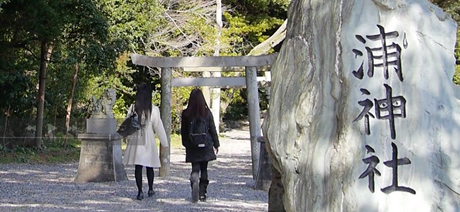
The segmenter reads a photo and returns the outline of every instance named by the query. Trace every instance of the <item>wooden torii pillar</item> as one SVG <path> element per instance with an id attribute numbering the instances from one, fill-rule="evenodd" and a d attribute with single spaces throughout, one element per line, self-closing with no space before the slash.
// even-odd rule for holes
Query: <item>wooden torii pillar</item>
<path id="1" fill-rule="evenodd" d="M 242 87 L 246 86 L 248 94 L 251 151 L 252 161 L 253 178 L 256 179 L 256 175 L 259 167 L 260 144 L 257 140 L 261 135 L 260 114 L 257 78 L 257 67 L 270 65 L 276 60 L 277 54 L 264 55 L 260 56 L 250 56 L 228 57 L 224 56 L 212 57 L 153 57 L 136 54 L 131 54 L 132 63 L 136 65 L 161 68 L 161 116 L 169 142 L 171 133 L 171 103 L 172 95 L 171 86 L 204 86 L 227 87 Z M 172 79 L 172 68 L 196 68 L 198 67 L 245 67 L 246 77 L 217 77 L 195 78 L 182 78 Z M 160 156 L 161 166 L 159 176 L 164 177 L 170 175 L 170 147 L 166 147 L 160 146 Z"/>

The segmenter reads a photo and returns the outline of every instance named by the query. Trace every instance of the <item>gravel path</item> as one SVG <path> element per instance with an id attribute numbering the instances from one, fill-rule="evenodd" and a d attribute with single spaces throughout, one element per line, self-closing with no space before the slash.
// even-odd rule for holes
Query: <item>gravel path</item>
<path id="1" fill-rule="evenodd" d="M 208 198 L 207 202 L 190 203 L 190 184 L 188 180 L 191 168 L 189 164 L 184 162 L 185 154 L 183 149 L 171 149 L 171 176 L 164 178 L 157 177 L 159 170 L 155 170 L 154 189 L 156 193 L 154 197 L 147 197 L 141 201 L 136 200 L 137 190 L 135 184 L 133 167 L 125 167 L 129 180 L 118 182 L 77 184 L 73 182 L 78 168 L 78 163 L 67 164 L 41 165 L 16 164 L 0 165 L 0 211 L 153 211 L 158 212 L 181 211 L 214 211 L 218 212 L 249 211 L 267 211 L 268 205 L 268 193 L 265 191 L 253 190 L 254 182 L 252 175 L 249 136 L 249 132 L 232 130 L 224 133 L 225 137 L 220 138 L 221 146 L 218 159 L 209 164 L 209 174 L 210 184 L 208 188 Z M 148 188 L 144 170 L 144 190 Z"/>

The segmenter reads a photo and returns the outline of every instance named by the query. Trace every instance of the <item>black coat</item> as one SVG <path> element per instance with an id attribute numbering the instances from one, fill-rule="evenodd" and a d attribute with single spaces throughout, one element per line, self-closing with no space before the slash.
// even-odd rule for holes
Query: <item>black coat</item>
<path id="1" fill-rule="evenodd" d="M 206 118 L 207 128 L 208 128 L 207 135 L 208 141 L 206 142 L 213 145 L 207 145 L 206 147 L 202 148 L 192 145 L 190 141 L 190 127 L 191 117 L 185 117 L 183 112 L 182 114 L 181 129 L 182 144 L 186 149 L 186 162 L 201 162 L 214 160 L 216 159 L 216 155 L 213 148 L 217 148 L 220 146 L 215 124 L 213 118 L 211 111 L 208 110 L 208 114 Z"/>

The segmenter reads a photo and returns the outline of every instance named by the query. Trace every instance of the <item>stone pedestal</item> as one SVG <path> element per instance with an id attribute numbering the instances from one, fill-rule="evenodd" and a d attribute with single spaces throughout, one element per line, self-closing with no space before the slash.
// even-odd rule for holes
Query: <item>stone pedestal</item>
<path id="1" fill-rule="evenodd" d="M 86 120 L 86 125 L 87 133 L 104 134 L 115 134 L 116 132 L 117 122 L 115 118 L 110 118 L 102 117 L 100 118 L 96 117 L 92 117 Z"/>
<path id="2" fill-rule="evenodd" d="M 286 211 L 284 207 L 283 198 L 284 194 L 285 196 L 285 191 L 282 180 L 282 176 L 280 172 L 275 168 L 273 164 L 271 164 L 271 167 L 272 179 L 268 193 L 269 198 L 268 207 L 268 212 L 284 212 Z"/>
<path id="3" fill-rule="evenodd" d="M 118 181 L 127 180 L 127 176 L 122 162 L 121 141 L 121 137 L 117 133 L 109 134 L 102 134 L 88 133 L 86 134 L 79 134 L 78 137 L 81 141 L 81 150 L 78 170 L 75 182 L 79 183 L 94 182 L 99 182 Z"/>
<path id="4" fill-rule="evenodd" d="M 258 169 L 256 177 L 255 189 L 268 191 L 270 187 L 272 177 L 271 174 L 271 166 L 270 159 L 269 155 L 267 151 L 264 137 L 260 136 L 257 140 L 260 144 L 260 155 Z"/>

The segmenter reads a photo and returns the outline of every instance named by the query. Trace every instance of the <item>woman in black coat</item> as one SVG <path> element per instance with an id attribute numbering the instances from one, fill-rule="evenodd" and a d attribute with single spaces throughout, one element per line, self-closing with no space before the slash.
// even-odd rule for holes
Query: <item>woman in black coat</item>
<path id="1" fill-rule="evenodd" d="M 206 200 L 207 187 L 209 183 L 207 169 L 209 161 L 216 160 L 216 155 L 220 146 L 212 114 L 205 101 L 202 91 L 196 88 L 191 91 L 187 108 L 182 113 L 181 130 L 182 144 L 186 150 L 186 162 L 192 163 L 192 169 L 190 179 L 192 191 L 192 202 L 202 201 Z M 206 127 L 205 145 L 199 146 L 191 142 L 191 123 L 199 119 L 203 119 Z"/>

